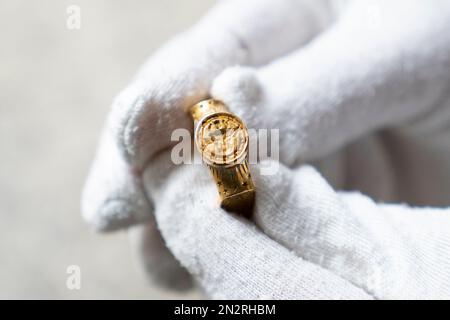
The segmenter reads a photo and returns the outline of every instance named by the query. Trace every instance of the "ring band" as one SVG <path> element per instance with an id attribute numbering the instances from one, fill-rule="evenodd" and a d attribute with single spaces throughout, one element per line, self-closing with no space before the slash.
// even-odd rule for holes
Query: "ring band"
<path id="1" fill-rule="evenodd" d="M 201 155 L 203 160 L 207 165 L 217 186 L 220 198 L 221 207 L 228 211 L 239 213 L 245 215 L 249 215 L 253 206 L 255 195 L 255 188 L 251 176 L 248 163 L 248 157 L 249 137 L 247 129 L 243 121 L 235 115 L 230 112 L 224 103 L 218 100 L 210 99 L 199 102 L 190 108 L 190 113 L 194 121 L 195 143 Z"/>

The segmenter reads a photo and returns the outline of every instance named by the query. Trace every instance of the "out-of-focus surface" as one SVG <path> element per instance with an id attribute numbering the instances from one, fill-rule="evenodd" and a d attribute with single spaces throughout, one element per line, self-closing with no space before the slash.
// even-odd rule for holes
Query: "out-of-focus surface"
<path id="1" fill-rule="evenodd" d="M 30 1 L 2 0 L 0 4 L 0 145 L 1 155 L 0 180 L 0 298 L 86 299 L 95 298 L 192 298 L 200 296 L 196 292 L 180 295 L 158 289 L 147 283 L 133 258 L 125 232 L 103 235 L 94 234 L 80 218 L 80 191 L 94 153 L 100 129 L 113 98 L 126 84 L 146 57 L 171 36 L 191 25 L 213 4 L 213 0 L 181 1 L 176 0 L 130 1 L 62 1 L 58 0 Z M 81 290 L 69 290 L 66 285 L 67 275 L 66 270 L 69 265 L 81 266 Z M 69 15 L 66 11 L 69 5 L 77 5 L 81 10 L 81 30 L 69 30 L 65 24 Z"/>

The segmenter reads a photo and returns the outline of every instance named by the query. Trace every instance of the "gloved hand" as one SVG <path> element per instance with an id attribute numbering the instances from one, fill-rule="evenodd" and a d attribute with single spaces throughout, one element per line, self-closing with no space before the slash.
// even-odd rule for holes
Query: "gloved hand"
<path id="1" fill-rule="evenodd" d="M 218 207 L 216 186 L 209 174 L 208 169 L 200 165 L 188 165 L 177 167 L 171 163 L 170 154 L 166 152 L 153 159 L 153 164 L 144 172 L 144 184 L 156 203 L 156 220 L 167 245 L 177 258 L 199 282 L 209 296 L 216 298 L 241 299 L 293 299 L 450 298 L 450 209 L 415 209 L 402 205 L 377 205 L 369 198 L 357 192 L 349 193 L 336 193 L 314 168 L 307 166 L 291 169 L 282 166 L 275 175 L 261 176 L 259 166 L 251 167 L 257 190 L 253 219 L 257 226 L 247 220 L 230 214 Z"/>
<path id="2" fill-rule="evenodd" d="M 148 186 L 152 178 L 146 174 L 145 184 L 142 178 L 143 171 L 158 172 L 161 165 L 154 160 L 155 156 L 173 144 L 170 140 L 171 132 L 177 128 L 192 128 L 192 123 L 185 111 L 187 107 L 211 94 L 222 100 L 252 128 L 280 128 L 280 161 L 291 168 L 304 161 L 313 161 L 334 187 L 360 190 L 377 199 L 403 201 L 421 204 L 447 204 L 450 187 L 449 121 L 450 51 L 450 4 L 446 1 L 436 1 L 431 5 L 422 1 L 338 2 L 295 0 L 272 1 L 268 0 L 240 1 L 223 1 L 194 27 L 173 40 L 152 56 L 130 85 L 115 100 L 97 156 L 88 179 L 83 197 L 83 216 L 99 230 L 113 230 L 140 223 L 146 224 L 141 248 L 147 268 L 159 281 L 169 285 L 183 286 L 189 283 L 189 276 L 165 248 L 164 241 L 170 243 L 170 238 L 162 239 L 156 230 L 153 215 L 153 202 L 158 206 L 159 199 Z M 317 201 L 316 206 L 323 207 L 327 202 Z M 297 241 L 302 241 L 304 234 L 297 234 Z M 348 267 L 359 268 L 347 260 Z M 202 197 L 196 195 L 196 201 L 202 201 Z M 167 212 L 168 217 L 179 213 Z M 336 252 L 344 249 L 336 245 Z M 176 254 L 186 267 L 186 262 Z"/>

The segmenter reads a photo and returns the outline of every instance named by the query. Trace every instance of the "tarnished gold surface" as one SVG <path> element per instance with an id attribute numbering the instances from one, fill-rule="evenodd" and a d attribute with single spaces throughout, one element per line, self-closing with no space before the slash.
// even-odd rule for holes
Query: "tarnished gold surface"
<path id="1" fill-rule="evenodd" d="M 205 100 L 193 106 L 190 111 L 195 123 L 195 143 L 204 161 L 209 167 L 213 177 L 217 185 L 221 201 L 221 205 L 224 209 L 245 214 L 249 214 L 253 205 L 255 194 L 254 185 L 250 173 L 247 160 L 249 139 L 247 128 L 241 119 L 229 112 L 226 106 L 221 101 L 209 99 L 211 100 Z"/>

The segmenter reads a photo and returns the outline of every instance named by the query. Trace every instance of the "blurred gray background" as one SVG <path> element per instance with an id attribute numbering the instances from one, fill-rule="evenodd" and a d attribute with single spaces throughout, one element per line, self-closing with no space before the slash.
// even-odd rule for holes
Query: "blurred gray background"
<path id="1" fill-rule="evenodd" d="M 68 1 L 54 0 L 34 1 L 0 0 L 0 148 L 1 155 L 0 178 L 0 298 L 84 299 L 97 298 L 195 298 L 199 296 L 197 292 L 181 295 L 158 289 L 148 283 L 135 261 L 125 232 L 102 235 L 93 233 L 80 217 L 80 192 L 94 153 L 100 129 L 113 98 L 126 84 L 146 57 L 171 36 L 191 25 L 213 5 L 213 0 L 181 1 L 177 0 L 105 1 Z M 80 290 L 69 290 L 66 285 L 68 265 L 80 265 L 82 278 Z M 69 5 L 78 5 L 81 10 L 81 30 L 69 30 L 66 25 Z"/>

